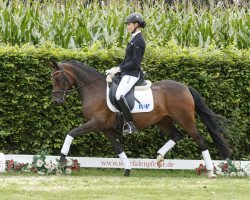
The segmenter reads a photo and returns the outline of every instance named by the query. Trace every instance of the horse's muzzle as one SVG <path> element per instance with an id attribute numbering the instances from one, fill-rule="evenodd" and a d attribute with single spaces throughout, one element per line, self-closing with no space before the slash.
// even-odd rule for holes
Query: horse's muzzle
<path id="1" fill-rule="evenodd" d="M 60 105 L 64 103 L 65 101 L 65 99 L 63 98 L 53 97 L 52 100 L 55 104 Z"/>

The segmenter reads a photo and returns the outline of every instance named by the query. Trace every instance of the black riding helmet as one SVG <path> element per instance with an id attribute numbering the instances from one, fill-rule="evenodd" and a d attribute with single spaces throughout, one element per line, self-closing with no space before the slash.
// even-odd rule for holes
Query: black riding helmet
<path id="1" fill-rule="evenodd" d="M 139 26 L 143 28 L 147 25 L 146 24 L 144 20 L 143 19 L 142 15 L 139 13 L 132 13 L 126 17 L 125 24 L 130 23 L 134 23 L 138 22 Z"/>

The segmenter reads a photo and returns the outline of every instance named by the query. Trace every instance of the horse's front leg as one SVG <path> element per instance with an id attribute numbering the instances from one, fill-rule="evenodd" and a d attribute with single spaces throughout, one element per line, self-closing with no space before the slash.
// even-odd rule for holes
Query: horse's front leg
<path id="1" fill-rule="evenodd" d="M 91 120 L 81 126 L 78 127 L 70 131 L 66 137 L 62 148 L 61 151 L 60 163 L 61 162 L 63 165 L 66 161 L 66 156 L 67 156 L 72 142 L 75 137 L 79 134 L 87 133 L 89 132 L 98 130 L 98 126 L 95 120 Z"/>
<path id="2" fill-rule="evenodd" d="M 113 145 L 115 151 L 118 155 L 120 159 L 125 170 L 124 176 L 130 176 L 131 167 L 130 162 L 127 157 L 119 140 L 115 131 L 113 130 L 108 130 L 110 131 L 105 131 L 105 133 L 109 140 Z"/>

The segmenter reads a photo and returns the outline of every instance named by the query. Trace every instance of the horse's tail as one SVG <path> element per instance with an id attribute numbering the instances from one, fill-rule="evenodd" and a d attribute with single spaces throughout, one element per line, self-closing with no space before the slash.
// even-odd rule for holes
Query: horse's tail
<path id="1" fill-rule="evenodd" d="M 218 123 L 218 122 L 225 121 L 225 120 L 226 119 L 221 116 L 217 115 L 211 110 L 209 108 L 206 104 L 201 96 L 198 91 L 193 88 L 189 87 L 189 90 L 193 97 L 198 115 L 200 116 L 201 120 L 206 126 L 209 133 L 212 139 L 217 146 L 220 152 L 221 157 L 224 159 L 229 158 L 232 153 L 231 149 L 226 142 L 225 139 L 221 133 L 222 130 Z"/>

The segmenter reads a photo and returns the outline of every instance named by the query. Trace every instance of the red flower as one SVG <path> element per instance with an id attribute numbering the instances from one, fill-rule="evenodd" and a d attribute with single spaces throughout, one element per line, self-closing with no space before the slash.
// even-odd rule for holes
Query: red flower
<path id="1" fill-rule="evenodd" d="M 222 168 L 222 172 L 228 172 L 228 164 L 227 163 L 223 163 Z"/>
<path id="2" fill-rule="evenodd" d="M 203 173 L 206 174 L 207 172 L 207 170 L 205 166 L 206 165 L 200 164 L 198 168 L 196 168 L 196 171 L 199 175 Z"/>
<path id="3" fill-rule="evenodd" d="M 73 159 L 73 166 L 71 168 L 72 171 L 79 171 L 80 169 L 80 164 L 76 158 L 74 161 Z"/>
<path id="4" fill-rule="evenodd" d="M 9 171 L 7 172 L 13 171 L 14 167 L 14 161 L 12 160 L 7 160 L 6 163 L 6 171 Z"/>

